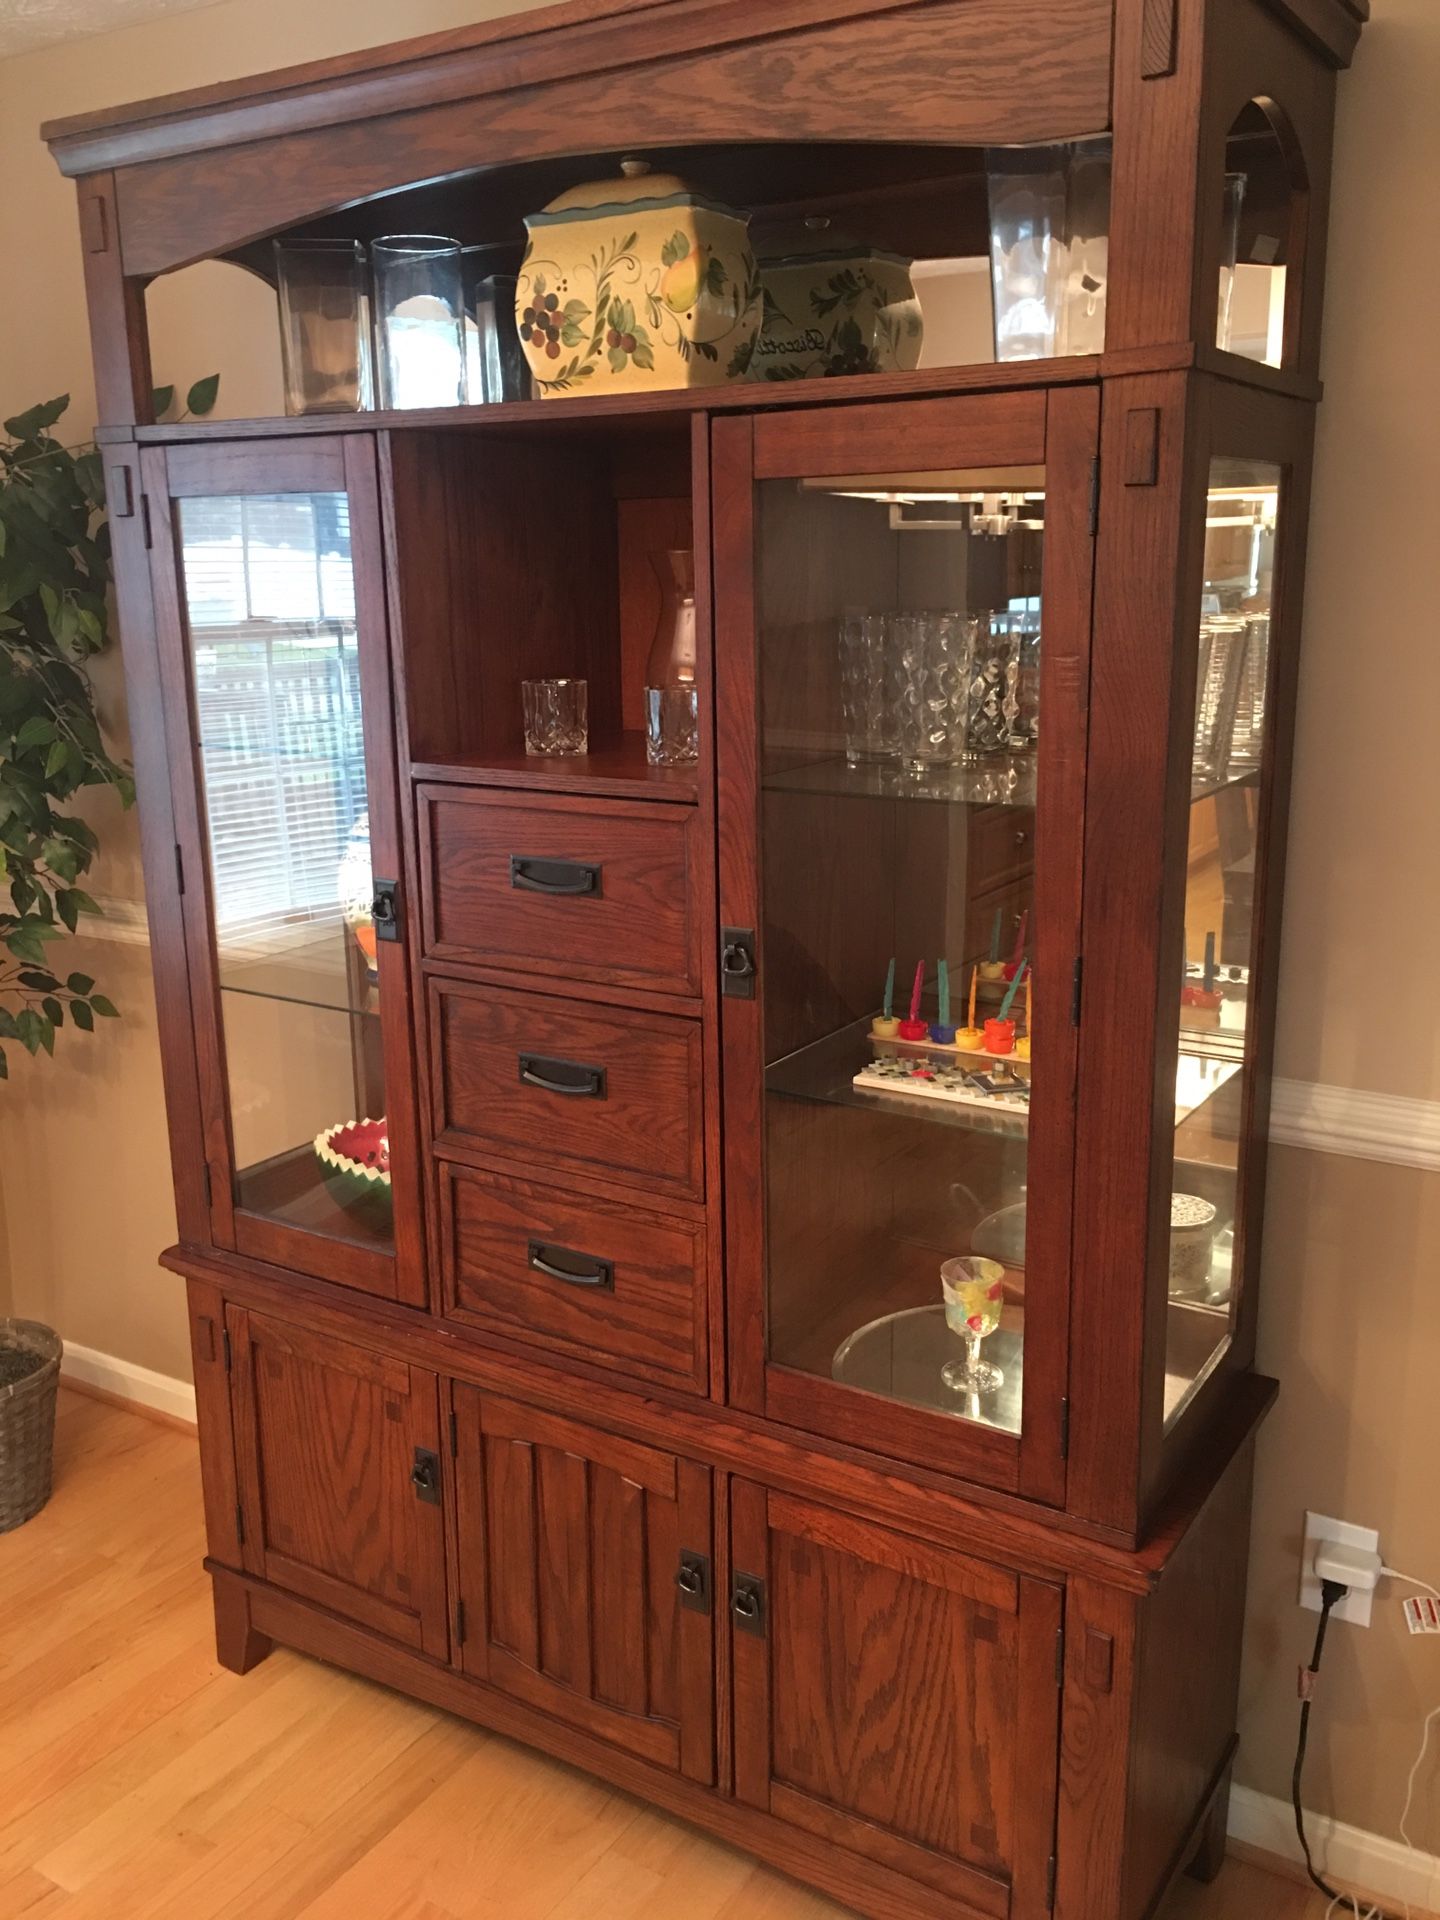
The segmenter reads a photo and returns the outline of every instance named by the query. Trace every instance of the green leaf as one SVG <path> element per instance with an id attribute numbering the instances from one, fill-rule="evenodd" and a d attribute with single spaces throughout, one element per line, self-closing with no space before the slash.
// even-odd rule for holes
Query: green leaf
<path id="1" fill-rule="evenodd" d="M 209 414 L 216 403 L 220 378 L 219 373 L 214 373 L 194 383 L 188 391 L 186 404 L 189 412 L 197 417 Z"/>
<path id="2" fill-rule="evenodd" d="M 90 1006 L 84 999 L 77 999 L 71 1002 L 70 1010 L 72 1020 L 76 1027 L 85 1032 L 93 1031 L 94 1019 Z"/>
<path id="3" fill-rule="evenodd" d="M 8 1064 L 3 1049 L 0 1049 L 0 1081 L 8 1080 Z"/>
<path id="4" fill-rule="evenodd" d="M 173 404 L 175 392 L 174 384 L 158 387 L 152 390 L 151 401 L 153 414 L 156 420 L 160 420 Z"/>
<path id="5" fill-rule="evenodd" d="M 39 1038 L 41 1044 L 49 1056 L 53 1057 L 54 1051 L 54 1025 L 47 1019 L 42 1016 L 40 1020 Z"/>
<path id="6" fill-rule="evenodd" d="M 47 971 L 31 970 L 27 969 L 21 971 L 18 976 L 20 983 L 34 992 L 43 993 L 52 993 L 57 989 L 59 984 L 54 975 Z"/>
<path id="7" fill-rule="evenodd" d="M 73 994 L 84 996 L 89 994 L 93 989 L 95 983 L 91 977 L 79 972 L 73 972 L 68 976 L 65 984 L 68 990 Z"/>
<path id="8" fill-rule="evenodd" d="M 45 766 L 45 776 L 48 781 L 64 769 L 70 756 L 70 750 L 66 742 L 57 739 L 49 748 Z"/>
<path id="9" fill-rule="evenodd" d="M 58 888 L 55 894 L 55 906 L 62 920 L 71 932 L 75 932 L 79 914 L 84 913 L 99 915 L 101 910 L 89 895 L 78 887 Z"/>
<path id="10" fill-rule="evenodd" d="M 647 343 L 638 341 L 632 357 L 634 365 L 645 370 L 653 370 L 655 366 L 653 351 Z"/>
<path id="11" fill-rule="evenodd" d="M 63 1004 L 52 996 L 48 996 L 42 1000 L 42 1010 L 54 1029 L 62 1028 L 64 1020 Z"/>
<path id="12" fill-rule="evenodd" d="M 44 716 L 33 716 L 24 722 L 14 738 L 17 750 L 24 750 L 34 746 L 46 744 L 54 740 L 56 736 L 56 729 L 53 721 Z"/>
<path id="13" fill-rule="evenodd" d="M 91 996 L 89 1003 L 94 1013 L 102 1017 L 111 1018 L 118 1018 L 118 1011 L 111 1001 L 105 996 L 96 994 Z"/>
<path id="14" fill-rule="evenodd" d="M 5 944 L 15 958 L 42 966 L 45 958 L 44 946 L 34 923 L 26 923 L 12 929 L 5 935 Z"/>
<path id="15" fill-rule="evenodd" d="M 661 250 L 662 261 L 667 267 L 686 257 L 690 251 L 690 241 L 688 235 L 681 231 L 677 231 L 672 238 L 663 244 Z"/>
<path id="16" fill-rule="evenodd" d="M 42 1031 L 45 1025 L 43 1018 L 31 1009 L 24 1009 L 17 1017 L 17 1031 L 19 1039 L 33 1057 L 42 1043 Z"/>
<path id="17" fill-rule="evenodd" d="M 62 416 L 70 403 L 70 396 L 66 394 L 48 402 L 38 404 L 25 412 L 3 421 L 5 431 L 20 441 L 33 440 Z"/>
<path id="18" fill-rule="evenodd" d="M 12 1039 L 18 1037 L 18 1030 L 15 1017 L 8 1007 L 0 1006 L 0 1038 L 7 1038 Z"/>
<path id="19" fill-rule="evenodd" d="M 43 842 L 42 857 L 47 867 L 64 881 L 74 881 L 80 869 L 81 857 L 77 850 L 67 841 L 56 838 L 48 838 Z"/>

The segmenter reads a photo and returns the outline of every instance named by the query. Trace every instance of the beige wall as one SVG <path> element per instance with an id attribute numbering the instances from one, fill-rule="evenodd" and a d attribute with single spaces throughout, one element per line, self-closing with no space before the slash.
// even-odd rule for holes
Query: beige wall
<path id="1" fill-rule="evenodd" d="M 1375 16 L 1342 90 L 1325 353 L 1331 395 L 1322 409 L 1283 971 L 1279 1071 L 1292 1079 L 1440 1100 L 1440 1022 L 1435 1018 L 1434 955 L 1440 951 L 1440 755 L 1433 738 L 1440 706 L 1432 548 L 1440 521 L 1440 469 L 1433 452 L 1440 370 L 1422 347 L 1440 310 L 1440 261 L 1423 214 L 1440 175 L 1440 11 L 1431 0 L 1375 0 Z M 1440 1342 L 1440 1175 L 1284 1149 L 1274 1155 L 1261 1361 L 1286 1384 L 1261 1443 L 1239 1777 L 1283 1797 L 1295 1724 L 1294 1673 L 1315 1623 L 1294 1605 L 1298 1538 L 1306 1505 L 1378 1526 L 1390 1559 L 1440 1582 L 1440 1505 L 1435 1496 L 1433 1403 Z M 92 1041 L 68 1038 L 57 1066 L 20 1070 L 0 1098 L 1 1311 L 8 1257 L 16 1310 L 52 1317 L 70 1338 L 176 1374 L 186 1370 L 178 1284 L 156 1272 L 152 1255 L 173 1233 L 144 947 L 93 941 L 78 962 L 106 979 L 127 1018 Z M 204 11 L 0 64 L 0 247 L 12 280 L 0 350 L 0 411 L 69 388 L 80 428 L 92 412 L 72 200 L 34 136 L 39 119 L 381 41 L 503 10 L 479 0 L 430 0 L 398 10 L 387 0 L 227 0 Z M 1313 1746 L 1312 1802 L 1364 1827 L 1393 1832 L 1421 1709 L 1440 1699 L 1440 1641 L 1409 1641 L 1386 1600 L 1371 1631 L 1335 1628 Z M 237 277 L 220 300 L 215 268 L 180 277 L 154 298 L 156 368 L 181 383 L 220 367 L 227 411 L 243 412 L 274 390 L 276 370 L 268 295 Z M 102 890 L 138 893 L 132 834 L 112 827 Z M 1436 1765 L 1430 1766 L 1417 1836 L 1440 1851 Z"/>

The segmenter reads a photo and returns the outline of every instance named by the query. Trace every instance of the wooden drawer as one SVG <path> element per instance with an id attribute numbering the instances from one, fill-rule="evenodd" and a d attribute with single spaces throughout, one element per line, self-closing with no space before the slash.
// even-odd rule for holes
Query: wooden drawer
<path id="1" fill-rule="evenodd" d="M 687 996 L 700 994 L 701 903 L 698 897 L 697 810 L 688 805 L 586 799 L 422 785 L 418 793 L 421 843 L 423 942 L 426 956 L 443 962 L 496 967 Z"/>
<path id="2" fill-rule="evenodd" d="M 702 1051 L 700 1022 L 485 986 L 434 981 L 431 990 L 436 1145 L 442 1154 L 482 1156 L 580 1172 L 662 1194 L 700 1201 L 704 1197 Z"/>
<path id="3" fill-rule="evenodd" d="M 704 1227 L 698 1222 L 659 1219 L 598 1198 L 579 1198 L 499 1175 L 441 1164 L 440 1173 L 445 1305 L 450 1318 L 538 1342 L 546 1348 L 666 1384 L 706 1385 Z"/>
<path id="4" fill-rule="evenodd" d="M 971 816 L 968 840 L 969 860 L 968 885 L 971 896 L 1032 873 L 1034 868 L 1035 813 L 1033 809 L 997 807 L 980 810 Z"/>

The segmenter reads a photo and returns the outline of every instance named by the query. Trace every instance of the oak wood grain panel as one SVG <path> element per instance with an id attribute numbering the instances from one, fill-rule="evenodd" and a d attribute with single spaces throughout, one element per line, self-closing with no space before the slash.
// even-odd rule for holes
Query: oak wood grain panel
<path id="1" fill-rule="evenodd" d="M 135 770 L 147 923 L 178 1232 L 190 1244 L 207 1245 L 212 1237 L 211 1205 L 207 1195 L 206 1122 L 195 1040 L 196 1010 L 192 1003 L 185 914 L 174 851 L 180 839 L 172 780 L 189 762 L 176 751 L 186 732 L 185 704 L 174 687 L 166 692 L 146 536 L 143 493 L 147 483 L 137 447 L 106 449 L 104 467 L 131 750 Z M 152 475 L 156 464 L 153 452 L 148 462 Z"/>
<path id="2" fill-rule="evenodd" d="M 961 411 L 947 399 L 888 404 L 881 402 L 861 410 L 837 408 L 820 411 L 757 415 L 754 424 L 754 471 L 756 479 L 835 476 L 884 471 L 900 465 L 908 472 L 1044 462 L 1046 441 L 1046 397 L 1042 392 L 1021 391 L 973 396 Z"/>
<path id="3" fill-rule="evenodd" d="M 152 378 L 143 281 L 124 274 L 114 174 L 103 170 L 77 180 L 77 211 L 82 240 L 84 276 L 92 358 L 94 364 L 97 417 L 117 425 L 152 421 Z"/>
<path id="4" fill-rule="evenodd" d="M 702 1223 L 668 1220 L 594 1197 L 579 1198 L 554 1188 L 442 1163 L 438 1169 L 442 1225 L 442 1255 L 446 1313 L 465 1324 L 505 1331 L 562 1353 L 608 1365 L 627 1375 L 702 1388 L 706 1385 L 706 1232 Z M 531 1264 L 529 1247 L 538 1240 L 545 1247 L 612 1263 L 612 1284 L 604 1289 L 571 1285 L 540 1272 Z"/>
<path id="5" fill-rule="evenodd" d="M 708 1782 L 714 1779 L 711 1621 L 681 1608 L 675 1583 L 680 1548 L 710 1554 L 710 1475 L 675 1456 L 457 1385 L 457 1535 L 460 1591 L 467 1617 L 463 1670 L 560 1720 L 668 1770 Z"/>
<path id="6" fill-rule="evenodd" d="M 1151 1911 L 1155 1891 L 1181 1871 L 1192 1845 L 1195 1816 L 1233 1752 L 1238 1705 L 1253 1473 L 1253 1446 L 1241 1452 L 1186 1535 L 1157 1590 L 1140 1606 L 1133 1683 L 1134 1717 L 1128 1791 L 1122 1920 L 1140 1920 Z"/>
<path id="7" fill-rule="evenodd" d="M 419 792 L 425 954 L 438 962 L 519 967 L 540 977 L 553 974 L 610 985 L 692 996 L 699 992 L 700 944 L 698 815 L 693 807 L 503 794 L 481 789 L 423 786 Z M 515 887 L 510 865 L 514 856 L 531 861 L 576 864 L 599 869 L 593 894 L 544 894 Z"/>
<path id="8" fill-rule="evenodd" d="M 233 1392 L 246 1569 L 434 1657 L 445 1658 L 449 1643 L 445 1606 L 443 1515 L 440 1506 L 419 1500 L 410 1479 L 416 1448 L 438 1453 L 438 1411 L 435 1376 L 369 1349 L 352 1346 L 270 1317 L 231 1306 L 226 1314 L 234 1353 Z"/>
<path id="9" fill-rule="evenodd" d="M 1096 1914 L 1119 1916 L 1126 1840 L 1128 1762 L 1133 1696 L 1133 1666 L 1137 1603 L 1135 1598 L 1080 1577 L 1067 1582 L 1064 1696 L 1062 1710 L 1060 1785 L 1056 1827 L 1056 1920 L 1092 1920 Z M 1097 1689 L 1089 1677 L 1088 1636 L 1095 1631 L 1109 1636 L 1114 1650 L 1112 1682 Z"/>
<path id="10" fill-rule="evenodd" d="M 909 7 L 844 0 L 850 20 L 808 26 L 825 12 L 804 0 L 772 0 L 757 36 L 750 8 L 689 7 L 690 26 L 647 35 L 651 58 L 643 75 L 649 145 L 767 139 L 899 139 L 967 144 L 1061 138 L 1101 130 L 1108 120 L 1111 24 L 1107 0 L 937 0 Z M 336 207 L 418 181 L 518 160 L 613 150 L 615 119 L 633 101 L 634 73 L 601 71 L 597 48 L 588 71 L 488 96 L 478 113 L 473 78 L 461 98 L 399 112 L 392 92 L 386 116 L 244 139 L 246 144 L 151 160 L 119 176 L 126 272 L 157 272 Z M 724 14 L 751 25 L 749 41 L 695 52 L 697 21 L 707 14 L 711 34 Z M 582 58 L 583 36 L 566 50 L 568 63 Z"/>
<path id="11" fill-rule="evenodd" d="M 226 1328 L 224 1298 L 219 1288 L 203 1281 L 189 1281 L 186 1287 L 205 1518 L 207 1554 L 225 1564 L 238 1567 L 244 1564 L 238 1528 L 239 1505 L 236 1454 L 232 1422 L 229 1370 L 226 1364 Z"/>
<path id="12" fill-rule="evenodd" d="M 1015 1581 L 996 1568 L 914 1554 L 911 1543 L 814 1505 L 740 1482 L 731 1490 L 735 1567 L 766 1579 L 767 1630 L 764 1643 L 738 1629 L 733 1632 L 738 1794 L 838 1846 L 863 1853 L 977 1912 L 1028 1916 L 1043 1911 L 1053 1789 L 1058 1693 L 1055 1665 L 1060 1603 L 1059 1589 Z M 1040 1872 L 1015 1879 L 1019 1858 L 1039 1852 Z M 1038 1798 L 1028 1784 L 1037 1767 L 1042 1781 Z M 1032 1738 L 1020 1747 L 1019 1726 Z"/>
<path id="13" fill-rule="evenodd" d="M 1103 950 L 1086 957 L 1076 1142 L 1076 1196 L 1070 1360 L 1073 1412 L 1068 1497 L 1071 1509 L 1122 1527 L 1139 1528 L 1141 1427 L 1147 1412 L 1157 1414 L 1162 1386 L 1163 1291 L 1174 1145 L 1175 1000 L 1183 871 L 1167 861 L 1164 824 L 1188 803 L 1194 700 L 1195 626 L 1204 513 L 1192 489 L 1201 482 L 1185 440 L 1190 388 L 1178 373 L 1110 382 L 1105 395 L 1086 809 L 1085 928 L 1103 929 Z M 1159 484 L 1143 489 L 1122 484 L 1128 416 L 1136 407 L 1159 410 Z M 1106 963 L 1117 952 L 1128 956 L 1124 969 Z"/>
<path id="14" fill-rule="evenodd" d="M 431 1044 L 436 1073 L 435 1145 L 444 1154 L 485 1153 L 532 1158 L 538 1168 L 587 1170 L 623 1185 L 700 1200 L 704 1185 L 701 1037 L 696 1023 L 491 988 L 431 981 Z M 522 1053 L 571 1062 L 604 1072 L 603 1098 L 548 1092 L 519 1078 Z"/>

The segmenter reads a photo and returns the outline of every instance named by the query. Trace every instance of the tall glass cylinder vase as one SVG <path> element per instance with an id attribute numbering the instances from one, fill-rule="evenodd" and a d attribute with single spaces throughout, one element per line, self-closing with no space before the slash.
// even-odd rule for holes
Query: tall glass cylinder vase
<path id="1" fill-rule="evenodd" d="M 837 631 L 837 645 L 842 719 L 846 761 L 851 767 L 893 757 L 897 746 L 897 707 L 896 646 L 898 637 L 894 616 L 850 609 L 842 615 Z"/>
<path id="2" fill-rule="evenodd" d="M 372 247 L 376 305 L 380 403 L 385 408 L 440 408 L 466 404 L 468 390 L 460 245 L 445 238 L 425 235 L 396 235 L 377 240 Z"/>
<path id="3" fill-rule="evenodd" d="M 910 771 L 958 764 L 966 757 L 969 713 L 968 694 L 976 621 L 951 613 L 935 612 L 895 615 L 900 679 L 898 715 L 900 758 Z"/>
<path id="4" fill-rule="evenodd" d="M 977 621 L 968 677 L 967 751 L 972 758 L 1012 751 L 1020 709 L 1020 635 L 1013 617 L 1007 612 Z"/>
<path id="5" fill-rule="evenodd" d="M 354 240 L 318 240 L 274 242 L 280 321 L 285 410 L 288 415 L 366 410 L 374 406 L 368 266 L 363 245 Z"/>

